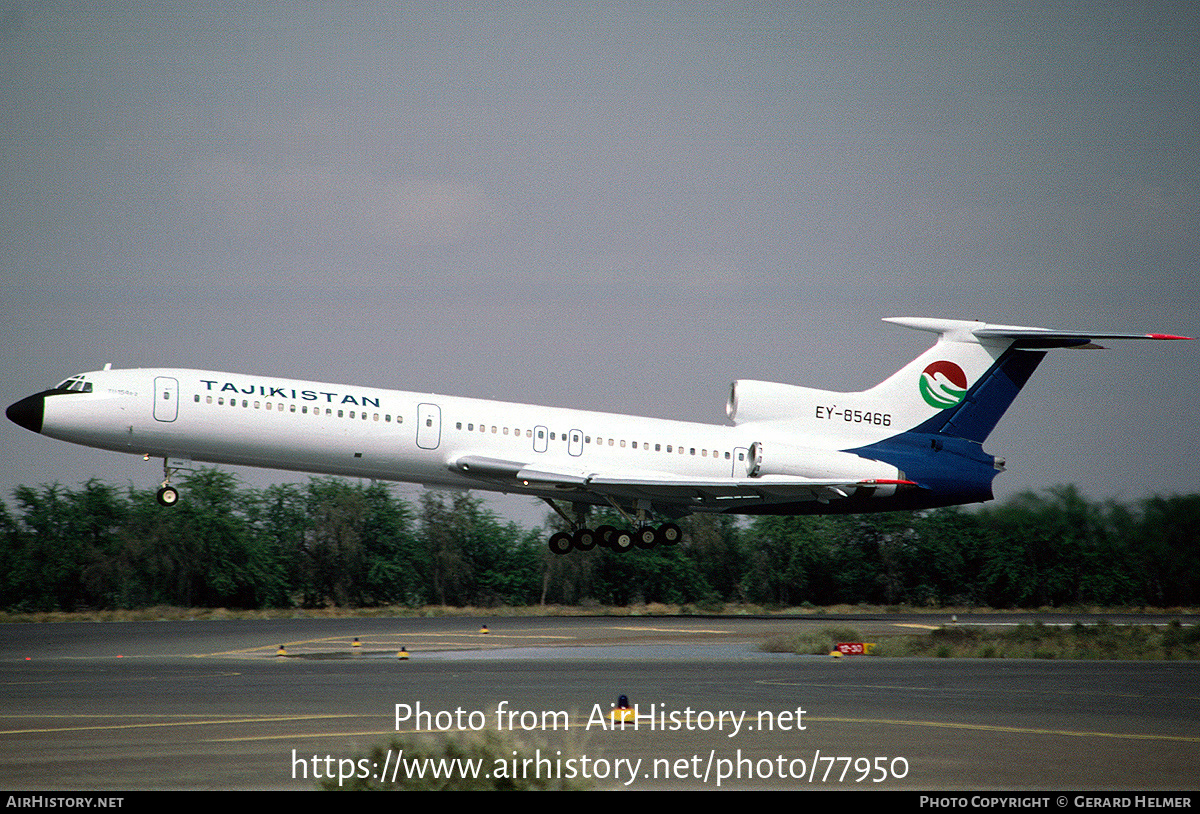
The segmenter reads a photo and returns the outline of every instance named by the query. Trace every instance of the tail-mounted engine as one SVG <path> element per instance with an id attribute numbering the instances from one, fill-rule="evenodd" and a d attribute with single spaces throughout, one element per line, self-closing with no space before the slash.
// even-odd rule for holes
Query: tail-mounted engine
<path id="1" fill-rule="evenodd" d="M 791 385 L 753 380 L 739 380 L 732 383 L 726 409 L 727 415 L 735 425 L 756 421 L 773 421 L 791 419 L 807 411 L 807 405 L 812 402 L 814 391 L 808 388 Z"/>
<path id="2" fill-rule="evenodd" d="M 773 441 L 752 443 L 749 449 L 749 462 L 748 475 L 755 477 L 771 475 L 784 475 L 823 479 L 845 479 L 849 481 L 888 480 L 905 480 L 904 475 L 895 466 L 846 452 L 797 447 Z"/>

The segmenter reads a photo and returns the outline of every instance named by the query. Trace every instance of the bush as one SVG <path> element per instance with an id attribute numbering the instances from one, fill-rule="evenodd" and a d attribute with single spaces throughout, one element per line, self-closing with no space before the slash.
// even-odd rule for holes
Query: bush
<path id="1" fill-rule="evenodd" d="M 369 755 L 340 761 L 336 771 L 342 776 L 321 780 L 321 790 L 474 791 L 581 790 L 588 788 L 587 781 L 554 776 L 572 774 L 571 767 L 579 767 L 578 761 L 542 744 L 531 746 L 509 735 L 493 730 L 425 736 L 413 735 L 398 736 L 372 749 Z"/>

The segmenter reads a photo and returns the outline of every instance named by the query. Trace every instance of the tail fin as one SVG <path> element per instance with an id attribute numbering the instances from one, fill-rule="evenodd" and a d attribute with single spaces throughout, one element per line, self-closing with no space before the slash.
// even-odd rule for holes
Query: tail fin
<path id="1" fill-rule="evenodd" d="M 894 465 L 921 488 L 903 497 L 900 508 L 921 508 L 991 500 L 991 484 L 1004 463 L 983 452 L 981 446 L 1050 347 L 1096 348 L 1095 339 L 1186 339 L 1178 336 L 1057 332 L 1044 329 L 947 320 L 895 318 L 888 322 L 939 333 L 938 343 L 899 372 L 865 394 L 880 403 L 892 403 L 899 420 L 892 426 L 897 432 L 845 451 Z"/>
<path id="2" fill-rule="evenodd" d="M 888 318 L 887 322 L 940 334 L 937 342 L 926 352 L 865 394 L 873 399 L 895 404 L 903 415 L 896 424 L 912 432 L 946 435 L 983 443 L 1050 348 L 1099 348 L 1094 339 L 1188 339 L 1166 334 L 1110 334 L 1053 331 L 1041 328 L 995 325 L 971 321 L 918 318 Z"/>
<path id="3" fill-rule="evenodd" d="M 905 433 L 961 439 L 980 445 L 988 437 L 1050 347 L 1096 348 L 1095 339 L 1185 339 L 1165 334 L 1132 335 L 1050 331 L 1042 328 L 996 325 L 972 321 L 919 318 L 891 318 L 888 322 L 938 334 L 937 343 L 877 386 L 861 392 L 843 393 L 755 380 L 739 380 L 732 385 L 726 412 L 735 425 L 758 423 L 776 425 L 803 436 L 814 446 L 843 450 L 873 444 Z"/>

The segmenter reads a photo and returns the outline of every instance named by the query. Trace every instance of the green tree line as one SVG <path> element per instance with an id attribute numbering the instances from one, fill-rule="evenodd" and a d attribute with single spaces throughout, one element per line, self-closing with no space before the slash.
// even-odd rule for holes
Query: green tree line
<path id="1" fill-rule="evenodd" d="M 16 488 L 13 508 L 0 502 L 0 609 L 19 611 L 141 608 L 152 606 L 255 608 L 439 604 L 448 606 L 687 604 L 706 610 L 727 603 L 751 603 L 771 607 L 869 603 L 879 605 L 1029 607 L 1074 605 L 1175 607 L 1200 605 L 1200 496 L 1151 497 L 1134 505 L 1090 501 L 1069 485 L 980 508 L 849 516 L 763 517 L 741 522 L 727 516 L 696 515 L 679 522 L 686 534 L 679 545 L 618 554 L 603 548 L 556 557 L 544 545 L 555 523 L 534 530 L 503 522 L 472 494 L 424 492 L 415 506 L 399 498 L 385 485 L 324 478 L 257 489 L 242 486 L 230 473 L 206 468 L 182 480 L 180 504 L 164 509 L 151 490 L 121 489 L 93 479 L 73 490 L 57 485 Z M 619 517 L 598 511 L 588 523 L 622 525 Z"/>

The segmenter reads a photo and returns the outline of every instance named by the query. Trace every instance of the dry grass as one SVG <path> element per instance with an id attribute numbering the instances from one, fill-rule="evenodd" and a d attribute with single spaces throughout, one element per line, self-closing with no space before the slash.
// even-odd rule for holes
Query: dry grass
<path id="1" fill-rule="evenodd" d="M 790 652 L 802 655 L 828 655 L 838 642 L 857 642 L 862 640 L 855 629 L 844 626 L 830 626 L 814 631 L 805 631 L 797 633 L 772 637 L 761 645 L 761 649 L 768 652 Z"/>
<path id="2" fill-rule="evenodd" d="M 1102 622 L 1094 625 L 1053 626 L 1040 624 L 1021 625 L 1009 630 L 999 631 L 978 627 L 945 626 L 924 635 L 881 637 L 872 655 L 884 657 L 1050 659 L 1087 660 L 1190 660 L 1200 658 L 1200 627 L 1183 627 L 1177 619 L 1165 625 L 1113 625 Z"/>
<path id="3" fill-rule="evenodd" d="M 711 615 L 716 616 L 754 616 L 801 617 L 850 616 L 858 614 L 929 614 L 969 616 L 972 612 L 989 614 L 1045 612 L 1090 614 L 1111 613 L 1135 613 L 1147 616 L 1172 617 L 1195 615 L 1200 612 L 1193 608 L 1103 608 L 1093 607 L 1025 609 L 1008 611 L 985 608 L 930 608 L 903 606 L 856 605 L 773 607 L 744 603 L 705 602 L 679 605 L 646 603 L 617 607 L 590 603 L 578 605 L 482 606 L 457 607 L 429 605 L 416 608 L 400 605 L 354 608 L 343 607 L 246 610 L 219 608 L 184 608 L 169 606 L 156 606 L 142 609 L 64 612 L 0 612 L 0 623 L 46 623 L 79 621 L 96 622 L 255 619 L 360 618 L 493 617 L 612 616 L 618 617 Z"/>

